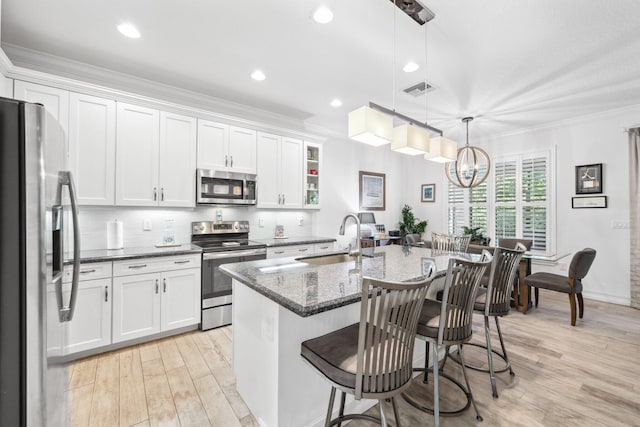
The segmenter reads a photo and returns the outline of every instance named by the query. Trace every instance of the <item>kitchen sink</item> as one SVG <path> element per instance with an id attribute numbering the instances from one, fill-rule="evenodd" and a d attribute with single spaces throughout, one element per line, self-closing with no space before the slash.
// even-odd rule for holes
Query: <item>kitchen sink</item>
<path id="1" fill-rule="evenodd" d="M 324 265 L 340 263 L 355 261 L 355 257 L 348 254 L 333 254 L 329 255 L 325 255 L 317 256 L 302 258 L 297 258 L 296 261 L 304 262 L 305 263 L 315 265 Z"/>

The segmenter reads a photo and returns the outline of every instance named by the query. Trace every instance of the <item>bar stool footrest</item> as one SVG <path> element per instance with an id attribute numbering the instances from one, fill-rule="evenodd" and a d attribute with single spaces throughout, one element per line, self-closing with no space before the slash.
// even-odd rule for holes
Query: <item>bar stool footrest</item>
<path id="1" fill-rule="evenodd" d="M 459 415 L 467 410 L 471 405 L 471 394 L 466 389 L 462 383 L 444 372 L 439 372 L 439 379 L 446 379 L 458 387 L 464 394 L 466 398 L 466 404 L 462 408 L 449 411 L 439 410 L 440 416 L 450 417 Z M 417 409 L 425 413 L 434 414 L 433 408 L 429 408 L 418 402 L 408 395 L 406 391 L 400 394 L 404 399 L 406 401 Z M 424 369 L 419 368 L 413 370 L 422 372 Z M 478 420 L 482 422 L 482 417 L 478 416 Z"/>
<path id="2" fill-rule="evenodd" d="M 504 355 L 496 350 L 492 349 L 492 353 L 501 358 L 505 363 L 505 367 L 500 369 L 494 369 L 494 373 L 500 373 L 505 372 L 509 370 L 512 376 L 515 376 L 515 373 L 511 369 L 510 363 L 506 359 Z M 484 368 L 476 366 L 473 366 L 466 362 L 465 367 L 477 371 L 488 373 L 490 372 L 488 368 Z M 449 353 L 449 358 L 453 361 L 461 365 L 461 361 L 458 356 L 458 352 L 454 353 Z M 484 349 L 486 355 L 487 346 L 483 344 L 473 343 L 466 343 L 465 346 L 472 346 L 482 348 Z"/>

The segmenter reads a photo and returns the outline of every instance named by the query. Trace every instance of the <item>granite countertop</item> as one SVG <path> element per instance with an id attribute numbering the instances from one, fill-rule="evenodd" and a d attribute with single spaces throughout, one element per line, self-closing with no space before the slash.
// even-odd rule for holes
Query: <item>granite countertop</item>
<path id="1" fill-rule="evenodd" d="M 81 251 L 81 262 L 85 263 L 113 261 L 128 259 L 144 258 L 151 257 L 168 256 L 201 253 L 202 249 L 195 245 L 189 243 L 178 246 L 168 247 L 143 247 L 125 248 L 117 250 L 105 250 L 107 249 Z M 65 264 L 71 264 L 70 257 L 66 257 Z"/>
<path id="2" fill-rule="evenodd" d="M 351 261 L 324 265 L 316 265 L 305 262 L 299 257 L 280 258 L 222 265 L 220 270 L 268 298 L 299 315 L 305 317 L 359 301 L 361 297 L 361 278 L 365 276 L 392 281 L 406 281 L 423 280 L 429 264 L 435 265 L 437 271 L 446 270 L 450 255 L 433 255 L 431 249 L 427 248 L 392 245 L 365 249 L 361 270 L 356 269 L 355 261 Z M 461 257 L 469 258 L 465 253 Z"/>
<path id="3" fill-rule="evenodd" d="M 312 244 L 316 243 L 335 242 L 337 239 L 333 238 L 310 236 L 301 236 L 299 237 L 291 237 L 275 239 L 276 238 L 262 239 L 252 239 L 250 240 L 262 243 L 267 244 L 267 247 L 272 247 L 294 245 Z"/>

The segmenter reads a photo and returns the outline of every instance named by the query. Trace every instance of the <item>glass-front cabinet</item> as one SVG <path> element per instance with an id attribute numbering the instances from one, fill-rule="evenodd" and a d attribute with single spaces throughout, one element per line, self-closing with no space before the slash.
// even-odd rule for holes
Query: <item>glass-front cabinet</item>
<path id="1" fill-rule="evenodd" d="M 322 163 L 322 145 L 316 143 L 305 141 L 304 146 L 304 208 L 309 209 L 319 209 L 321 201 L 320 197 L 321 183 L 321 179 L 320 178 L 323 171 L 321 167 Z"/>

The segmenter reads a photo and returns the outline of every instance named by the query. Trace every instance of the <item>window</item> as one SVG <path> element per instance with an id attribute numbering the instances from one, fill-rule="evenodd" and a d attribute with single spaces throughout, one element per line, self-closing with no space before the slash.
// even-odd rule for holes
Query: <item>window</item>
<path id="1" fill-rule="evenodd" d="M 478 186 L 470 189 L 466 189 L 455 186 L 449 182 L 448 185 L 448 229 L 450 233 L 459 234 L 463 234 L 463 227 L 479 227 L 483 234 L 488 235 L 488 201 L 487 184 L 488 180 Z"/>
<path id="2" fill-rule="evenodd" d="M 544 253 L 553 253 L 555 249 L 550 238 L 553 228 L 553 210 L 551 152 L 530 153 L 495 159 L 493 164 L 491 177 L 484 183 L 472 189 L 462 189 L 449 183 L 448 212 L 448 230 L 452 233 L 462 233 L 463 226 L 478 227 L 495 242 L 501 238 L 519 238 L 533 240 L 532 251 Z"/>

